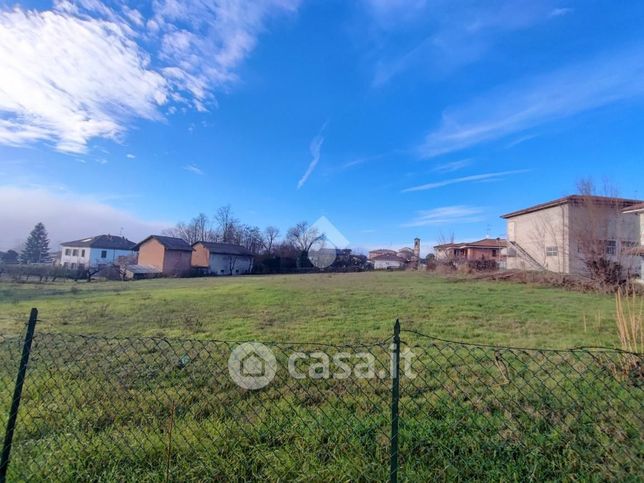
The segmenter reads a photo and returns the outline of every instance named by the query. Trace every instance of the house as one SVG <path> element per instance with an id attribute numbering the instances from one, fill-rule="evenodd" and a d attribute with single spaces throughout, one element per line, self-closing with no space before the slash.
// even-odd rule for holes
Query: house
<path id="1" fill-rule="evenodd" d="M 153 267 L 163 275 L 168 276 L 181 276 L 187 274 L 191 269 L 191 263 L 193 250 L 192 246 L 182 239 L 173 237 L 156 235 L 152 235 L 137 244 L 134 248 L 138 253 L 138 265 L 143 266 L 148 268 Z"/>
<path id="2" fill-rule="evenodd" d="M 374 264 L 374 268 L 378 269 L 397 268 L 408 268 L 417 269 L 420 265 L 420 244 L 421 240 L 418 238 L 414 238 L 414 248 L 404 247 L 396 251 L 389 249 L 377 249 L 369 251 L 368 256 L 368 260 Z M 402 262 L 402 266 L 397 266 L 401 260 Z"/>
<path id="3" fill-rule="evenodd" d="M 205 242 L 206 241 L 193 243 L 192 262 L 192 266 L 198 268 L 206 268 L 210 274 L 221 275 L 237 275 L 250 273 L 252 270 L 254 258 L 252 253 L 244 247 L 239 245 L 227 243 Z"/>
<path id="4" fill-rule="evenodd" d="M 634 214 L 639 216 L 639 244 L 631 248 L 630 252 L 634 257 L 639 257 L 640 263 L 640 268 L 639 272 L 641 280 L 644 280 L 644 203 L 640 203 L 626 208 L 623 210 L 624 214 Z"/>
<path id="5" fill-rule="evenodd" d="M 376 249 L 368 252 L 368 260 L 372 260 L 377 257 L 381 255 L 397 255 L 397 251 L 390 249 Z"/>
<path id="6" fill-rule="evenodd" d="M 458 262 L 461 261 L 492 260 L 496 261 L 499 265 L 503 265 L 505 261 L 507 244 L 506 240 L 499 238 L 494 239 L 486 238 L 477 241 L 457 243 L 447 243 L 434 246 L 435 253 L 438 260 L 450 260 Z"/>
<path id="7" fill-rule="evenodd" d="M 387 254 L 378 255 L 371 259 L 376 270 L 389 270 L 400 269 L 404 268 L 406 264 L 406 260 L 402 258 L 395 254 L 385 253 Z"/>
<path id="8" fill-rule="evenodd" d="M 627 252 L 640 241 L 639 221 L 637 213 L 626 212 L 627 208 L 637 205 L 642 201 L 619 198 L 584 195 L 572 195 L 502 215 L 507 222 L 508 248 L 507 268 L 511 269 L 544 270 L 567 274 L 588 274 L 588 259 L 599 257 L 620 264 L 624 270 L 632 273 L 640 270 L 636 258 Z"/>
<path id="9" fill-rule="evenodd" d="M 99 269 L 115 263 L 120 256 L 129 256 L 134 254 L 135 243 L 121 236 L 109 235 L 100 235 L 63 243 L 61 244 L 60 265 L 66 268 L 75 269 Z"/>

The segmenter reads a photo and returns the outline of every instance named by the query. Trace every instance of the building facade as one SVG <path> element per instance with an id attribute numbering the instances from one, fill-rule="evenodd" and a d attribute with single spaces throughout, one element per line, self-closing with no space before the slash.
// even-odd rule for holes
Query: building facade
<path id="1" fill-rule="evenodd" d="M 507 223 L 508 249 L 507 265 L 509 269 L 536 270 L 546 270 L 559 273 L 583 275 L 587 273 L 587 261 L 592 258 L 601 257 L 620 264 L 627 272 L 640 271 L 639 263 L 628 251 L 638 244 L 640 238 L 638 214 L 624 212 L 625 208 L 638 204 L 638 200 L 592 196 L 573 195 L 503 215 Z"/>
<path id="2" fill-rule="evenodd" d="M 238 275 L 251 273 L 254 259 L 253 254 L 248 250 L 242 246 L 234 244 L 209 242 L 198 242 L 192 245 L 193 250 L 192 257 L 192 266 L 196 268 L 206 268 L 210 274 L 217 275 Z"/>
<path id="3" fill-rule="evenodd" d="M 151 235 L 136 245 L 134 248 L 138 253 L 138 265 L 146 267 L 153 267 L 165 276 L 182 276 L 187 274 L 191 269 L 192 254 L 193 250 L 191 246 L 183 240 L 178 238 L 158 235 Z"/>
<path id="4" fill-rule="evenodd" d="M 481 260 L 494 260 L 500 265 L 504 265 L 507 251 L 507 244 L 506 240 L 499 238 L 494 239 L 484 239 L 472 242 L 452 243 L 443 244 L 434 246 L 435 255 L 437 260 L 451 260 L 457 262 L 463 262 Z"/>
<path id="5" fill-rule="evenodd" d="M 126 257 L 135 254 L 133 250 L 135 243 L 121 236 L 105 235 L 99 235 L 78 240 L 67 242 L 61 244 L 62 249 L 60 253 L 60 265 L 66 268 L 73 269 L 98 269 L 115 264 L 120 257 Z"/>

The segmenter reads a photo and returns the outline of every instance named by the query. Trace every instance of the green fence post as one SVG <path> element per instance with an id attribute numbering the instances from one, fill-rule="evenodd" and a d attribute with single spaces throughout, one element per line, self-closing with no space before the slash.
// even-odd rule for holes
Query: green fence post
<path id="1" fill-rule="evenodd" d="M 15 385 L 11 407 L 8 418 L 0 463 L 0 483 L 5 483 L 7 474 L 12 443 L 22 392 L 24 382 L 32 344 L 34 332 L 38 314 L 38 310 L 32 307 L 23 346 L 21 359 Z"/>
<path id="2" fill-rule="evenodd" d="M 392 391 L 391 414 L 391 428 L 390 451 L 390 483 L 396 483 L 398 478 L 398 442 L 399 410 L 398 405 L 399 401 L 400 369 L 400 321 L 397 319 L 394 326 L 393 348 L 392 357 Z"/>

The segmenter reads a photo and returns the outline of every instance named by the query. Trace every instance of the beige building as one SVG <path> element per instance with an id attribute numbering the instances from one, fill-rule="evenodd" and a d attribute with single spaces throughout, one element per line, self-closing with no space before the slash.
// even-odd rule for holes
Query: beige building
<path id="1" fill-rule="evenodd" d="M 640 219 L 639 214 L 627 212 L 627 208 L 641 203 L 641 201 L 606 197 L 573 195 L 503 215 L 507 221 L 508 249 L 507 268 L 512 269 L 535 270 L 546 270 L 561 273 L 585 274 L 587 270 L 586 262 L 590 257 L 589 253 L 598 254 L 605 259 L 621 264 L 624 269 L 630 273 L 640 273 L 641 265 L 639 258 L 632 254 L 632 249 L 639 244 L 641 236 Z"/>
<path id="2" fill-rule="evenodd" d="M 639 258 L 640 268 L 640 277 L 643 282 L 644 280 L 644 203 L 639 203 L 641 204 L 633 205 L 624 209 L 624 214 L 634 214 L 639 216 L 639 244 L 630 251 L 632 255 Z"/>

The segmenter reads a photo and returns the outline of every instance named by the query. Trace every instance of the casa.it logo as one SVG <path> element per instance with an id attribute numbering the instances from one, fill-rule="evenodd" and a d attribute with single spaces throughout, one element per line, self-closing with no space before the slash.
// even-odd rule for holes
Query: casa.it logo
<path id="1" fill-rule="evenodd" d="M 248 342 L 239 345 L 232 352 L 229 358 L 228 363 L 229 374 L 234 382 L 239 386 L 245 389 L 254 390 L 260 389 L 268 385 L 274 379 L 277 369 L 277 364 L 276 359 L 273 353 L 269 348 L 262 344 L 257 342 Z"/>
<path id="2" fill-rule="evenodd" d="M 308 257 L 312 265 L 320 269 L 324 269 L 330 267 L 335 261 L 339 250 L 346 249 L 350 243 L 334 225 L 323 215 L 312 226 L 312 232 L 318 236 L 311 246 L 308 252 Z"/>

